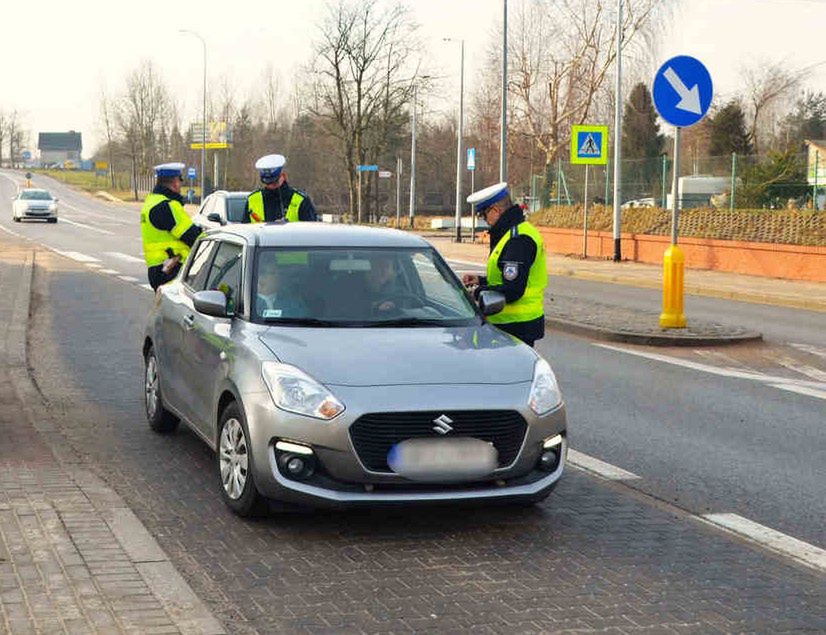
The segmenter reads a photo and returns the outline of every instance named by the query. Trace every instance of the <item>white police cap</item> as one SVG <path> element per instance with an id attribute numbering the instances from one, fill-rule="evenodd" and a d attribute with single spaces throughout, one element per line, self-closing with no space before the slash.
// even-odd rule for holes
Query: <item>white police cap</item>
<path id="1" fill-rule="evenodd" d="M 473 193 L 465 199 L 467 202 L 476 206 L 476 211 L 479 212 L 483 211 L 492 205 L 505 198 L 509 195 L 509 191 L 507 182 L 501 182 Z"/>
<path id="2" fill-rule="evenodd" d="M 285 156 L 278 154 L 272 154 L 261 157 L 256 163 L 255 167 L 259 172 L 264 182 L 267 179 L 274 180 L 278 178 L 286 162 Z"/>
<path id="3" fill-rule="evenodd" d="M 176 162 L 171 162 L 158 165 L 154 167 L 155 174 L 157 178 L 168 177 L 181 177 L 186 166 L 184 163 Z"/>

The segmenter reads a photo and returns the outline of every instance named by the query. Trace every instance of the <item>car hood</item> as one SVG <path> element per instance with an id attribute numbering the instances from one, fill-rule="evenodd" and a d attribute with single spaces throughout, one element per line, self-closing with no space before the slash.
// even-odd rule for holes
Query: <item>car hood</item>
<path id="1" fill-rule="evenodd" d="M 296 366 L 322 383 L 330 385 L 365 386 L 425 384 L 497 384 L 527 382 L 532 380 L 536 356 L 530 348 L 488 324 L 481 326 L 433 328 L 329 328 L 270 327 L 259 338 L 283 363 Z"/>

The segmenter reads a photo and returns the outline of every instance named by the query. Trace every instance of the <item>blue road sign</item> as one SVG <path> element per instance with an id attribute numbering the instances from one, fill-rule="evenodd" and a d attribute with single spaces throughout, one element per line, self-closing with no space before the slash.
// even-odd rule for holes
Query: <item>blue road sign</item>
<path id="1" fill-rule="evenodd" d="M 705 66 L 698 59 L 688 56 L 677 56 L 665 62 L 660 68 L 655 76 L 653 86 L 653 97 L 656 109 L 666 122 L 679 127 L 689 127 L 700 121 L 709 110 L 713 96 L 713 85 L 711 77 Z"/>
<path id="2" fill-rule="evenodd" d="M 190 167 L 189 169 L 188 167 L 187 175 L 190 180 L 194 180 L 196 178 L 197 174 L 196 170 L 194 167 Z"/>
<path id="3" fill-rule="evenodd" d="M 21 154 L 21 158 L 25 161 L 30 161 L 32 158 L 32 153 L 28 150 L 24 150 Z"/>
<path id="4" fill-rule="evenodd" d="M 467 170 L 471 171 L 475 171 L 476 161 L 476 152 L 475 148 L 467 148 Z"/>
<path id="5" fill-rule="evenodd" d="M 357 167 L 357 171 L 362 172 L 378 172 L 378 165 L 358 165 Z"/>
<path id="6" fill-rule="evenodd" d="M 607 126 L 595 125 L 573 125 L 571 133 L 571 162 L 575 164 L 589 164 L 606 165 L 608 158 L 608 130 Z"/>

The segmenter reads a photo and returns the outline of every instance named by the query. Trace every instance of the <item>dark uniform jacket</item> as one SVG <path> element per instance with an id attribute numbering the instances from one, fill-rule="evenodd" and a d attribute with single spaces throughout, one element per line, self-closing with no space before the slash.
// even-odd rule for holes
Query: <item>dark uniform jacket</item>
<path id="1" fill-rule="evenodd" d="M 273 189 L 261 188 L 263 198 L 265 214 L 265 223 L 273 222 L 284 219 L 292 197 L 296 190 L 285 181 L 279 188 Z M 299 221 L 318 221 L 317 215 L 313 204 L 307 193 L 298 191 L 304 198 L 299 208 Z M 250 223 L 250 211 L 247 205 L 241 222 Z"/>
<path id="2" fill-rule="evenodd" d="M 149 212 L 148 220 L 156 229 L 170 231 L 175 227 L 175 219 L 168 202 L 164 201 L 154 206 Z M 150 284 L 154 289 L 171 280 L 176 276 L 180 267 L 168 274 L 163 273 L 162 264 L 148 268 L 148 276 Z M 194 224 L 179 239 L 191 248 L 204 229 Z M 156 185 L 152 192 L 184 204 L 184 200 L 181 195 L 164 186 Z"/>
<path id="3" fill-rule="evenodd" d="M 502 285 L 488 285 L 486 276 L 480 276 L 480 285 L 475 293 L 477 297 L 481 290 L 493 290 L 502 293 L 508 303 L 514 302 L 523 296 L 526 288 L 530 269 L 537 255 L 536 243 L 529 236 L 520 234 L 508 241 L 498 259 L 497 265 L 501 271 L 506 263 L 515 263 L 517 267 L 517 276 L 512 280 L 504 279 Z M 490 253 L 494 250 L 502 238 L 514 227 L 525 221 L 523 210 L 517 205 L 511 205 L 490 229 Z M 496 325 L 501 329 L 530 344 L 544 336 L 545 321 L 543 316 L 530 321 Z"/>

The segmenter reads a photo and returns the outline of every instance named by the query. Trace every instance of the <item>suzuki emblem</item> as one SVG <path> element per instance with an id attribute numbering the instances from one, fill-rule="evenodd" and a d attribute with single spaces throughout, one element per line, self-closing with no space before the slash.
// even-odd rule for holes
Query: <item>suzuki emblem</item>
<path id="1" fill-rule="evenodd" d="M 453 430 L 453 428 L 450 424 L 454 422 L 446 415 L 442 414 L 437 418 L 432 421 L 436 424 L 432 429 L 439 434 L 443 435 L 447 434 Z"/>

